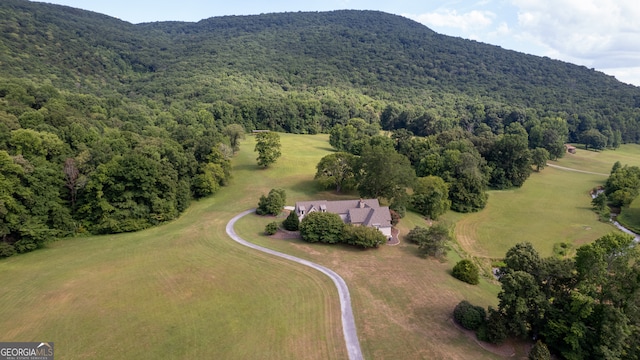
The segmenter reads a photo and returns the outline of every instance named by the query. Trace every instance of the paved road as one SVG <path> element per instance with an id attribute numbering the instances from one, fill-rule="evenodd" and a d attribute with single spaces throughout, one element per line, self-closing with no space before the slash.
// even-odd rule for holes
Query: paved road
<path id="1" fill-rule="evenodd" d="M 344 280 L 335 272 L 321 265 L 293 256 L 250 243 L 237 235 L 234 229 L 235 223 L 241 218 L 256 211 L 252 209 L 243 212 L 237 215 L 228 222 L 226 226 L 226 232 L 233 240 L 245 246 L 307 266 L 315 269 L 327 275 L 334 283 L 338 291 L 340 300 L 343 332 L 348 353 L 350 360 L 361 360 L 363 357 L 357 335 L 355 323 L 352 310 L 349 290 Z"/>

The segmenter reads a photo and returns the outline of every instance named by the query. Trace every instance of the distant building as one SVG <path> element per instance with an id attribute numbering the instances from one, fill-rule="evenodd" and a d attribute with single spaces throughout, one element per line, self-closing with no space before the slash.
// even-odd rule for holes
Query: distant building
<path id="1" fill-rule="evenodd" d="M 565 144 L 565 145 L 567 152 L 572 153 L 570 154 L 575 154 L 576 152 L 576 147 L 573 146 L 568 144 Z"/>
<path id="2" fill-rule="evenodd" d="M 301 221 L 307 215 L 312 212 L 326 212 L 338 214 L 344 223 L 359 226 L 364 226 L 373 227 L 377 229 L 388 238 L 391 238 L 391 215 L 388 207 L 381 207 L 377 199 L 361 199 L 357 200 L 348 200 L 332 201 L 320 200 L 296 202 L 295 211 Z"/>

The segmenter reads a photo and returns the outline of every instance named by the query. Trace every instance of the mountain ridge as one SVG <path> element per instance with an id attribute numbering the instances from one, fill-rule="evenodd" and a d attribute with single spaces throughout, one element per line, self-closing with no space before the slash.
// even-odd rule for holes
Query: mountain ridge
<path id="1" fill-rule="evenodd" d="M 212 93 L 211 86 L 220 86 L 219 94 L 240 91 L 242 96 L 256 97 L 267 92 L 311 91 L 329 87 L 357 93 L 386 102 L 426 104 L 430 107 L 439 107 L 452 96 L 465 102 L 497 103 L 509 107 L 531 108 L 546 113 L 551 112 L 602 119 L 621 113 L 635 118 L 640 102 L 640 88 L 620 82 L 613 77 L 586 67 L 505 49 L 497 46 L 440 34 L 408 18 L 376 11 L 340 10 L 325 12 L 294 12 L 241 16 L 212 17 L 195 22 L 157 22 L 134 24 L 104 15 L 63 6 L 16 0 L 5 0 L 2 5 L 0 61 L 3 65 L 0 76 L 28 78 L 40 82 L 44 79 L 71 91 L 149 97 L 169 103 L 172 96 L 233 102 L 234 100 Z M 242 78 L 244 90 L 230 89 L 223 85 L 230 77 Z"/>

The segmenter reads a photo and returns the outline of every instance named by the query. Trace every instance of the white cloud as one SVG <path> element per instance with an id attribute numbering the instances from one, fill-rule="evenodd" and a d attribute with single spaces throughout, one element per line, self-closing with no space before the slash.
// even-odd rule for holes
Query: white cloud
<path id="1" fill-rule="evenodd" d="M 481 29 L 484 29 L 492 25 L 495 17 L 495 14 L 489 11 L 474 10 L 464 13 L 459 13 L 455 10 L 448 9 L 444 9 L 439 11 L 415 15 L 409 14 L 404 16 L 415 20 L 433 28 L 450 28 L 457 29 L 463 32 L 468 32 Z"/>
<path id="2" fill-rule="evenodd" d="M 617 67 L 619 68 L 605 69 L 599 69 L 601 71 L 614 76 L 620 81 L 638 86 L 640 86 L 640 67 L 627 67 L 629 68 Z"/>
<path id="3" fill-rule="evenodd" d="M 633 67 L 640 59 L 640 24 L 637 20 L 640 16 L 640 6 L 637 6 L 637 0 L 619 0 L 613 1 L 589 0 L 512 0 L 512 4 L 518 9 L 518 26 L 521 32 L 549 48 L 549 52 L 560 56 L 562 60 L 578 59 L 580 64 L 591 65 L 600 68 Z"/>

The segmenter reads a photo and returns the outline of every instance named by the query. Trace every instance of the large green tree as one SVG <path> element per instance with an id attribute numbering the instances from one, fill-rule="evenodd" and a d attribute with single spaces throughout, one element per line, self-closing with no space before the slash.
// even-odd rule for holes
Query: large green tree
<path id="1" fill-rule="evenodd" d="M 413 187 L 413 193 L 411 196 L 411 202 L 414 208 L 421 214 L 435 220 L 449 209 L 451 205 L 451 201 L 449 199 L 449 188 L 442 178 L 435 176 L 428 176 L 426 177 L 418 178 Z"/>
<path id="2" fill-rule="evenodd" d="M 638 195 L 640 192 L 640 168 L 636 166 L 622 166 L 618 161 L 612 169 L 611 173 L 605 184 L 605 194 L 613 206 L 620 207 L 628 206 Z"/>
<path id="3" fill-rule="evenodd" d="M 505 261 L 506 267 L 500 272 L 501 291 L 498 296 L 500 303 L 497 315 L 503 320 L 495 319 L 487 323 L 485 334 L 495 333 L 492 327 L 506 324 L 510 335 L 542 338 L 552 351 L 568 359 L 640 359 L 640 330 L 640 314 L 638 307 L 640 296 L 640 254 L 632 236 L 619 233 L 611 233 L 577 249 L 575 259 L 541 258 L 529 243 L 519 244 L 508 251 Z"/>
<path id="4" fill-rule="evenodd" d="M 229 124 L 224 129 L 224 133 L 229 139 L 230 145 L 234 153 L 238 152 L 240 148 L 240 140 L 245 139 L 245 132 L 243 127 L 239 124 Z"/>
<path id="5" fill-rule="evenodd" d="M 168 164 L 140 154 L 129 154 L 124 156 L 117 156 L 107 163 L 100 165 L 90 177 L 81 197 L 78 211 L 87 226 L 95 232 L 106 233 L 136 231 L 178 217 L 178 172 Z"/>
<path id="6" fill-rule="evenodd" d="M 367 145 L 363 149 L 357 168 L 358 190 L 362 197 L 385 198 L 389 200 L 397 199 L 406 196 L 406 190 L 413 185 L 415 178 L 415 172 L 406 157 L 397 153 L 394 149 L 384 146 L 373 146 Z"/>
<path id="7" fill-rule="evenodd" d="M 317 171 L 315 177 L 315 178 L 323 187 L 327 188 L 334 187 L 336 192 L 340 192 L 341 190 L 353 188 L 355 184 L 355 173 L 354 168 L 356 165 L 356 158 L 354 155 L 344 152 L 338 152 L 324 156 L 316 166 Z"/>
<path id="8" fill-rule="evenodd" d="M 512 123 L 507 128 L 505 134 L 496 141 L 490 151 L 487 157 L 490 166 L 493 170 L 491 176 L 490 183 L 493 187 L 500 188 L 518 187 L 522 186 L 531 173 L 531 154 L 528 148 L 528 136 L 526 130 L 518 123 Z"/>
<path id="9" fill-rule="evenodd" d="M 269 194 L 267 196 L 263 195 L 260 197 L 258 205 L 255 212 L 259 215 L 271 215 L 276 216 L 282 211 L 284 206 L 286 202 L 286 193 L 284 189 L 279 188 L 275 188 L 270 190 Z"/>
<path id="10" fill-rule="evenodd" d="M 440 224 L 435 224 L 429 228 L 425 228 L 418 226 L 413 229 L 407 234 L 406 239 L 411 242 L 418 244 L 419 249 L 422 255 L 426 256 L 441 257 L 445 257 L 448 250 L 448 246 L 447 244 L 452 238 L 450 229 L 446 225 Z"/>
<path id="11" fill-rule="evenodd" d="M 272 164 L 276 162 L 281 155 L 281 150 L 280 137 L 278 133 L 274 132 L 263 132 L 256 134 L 256 143 L 254 151 L 258 152 L 257 162 L 259 166 L 263 167 L 267 167 Z"/>

